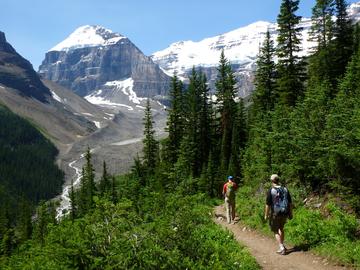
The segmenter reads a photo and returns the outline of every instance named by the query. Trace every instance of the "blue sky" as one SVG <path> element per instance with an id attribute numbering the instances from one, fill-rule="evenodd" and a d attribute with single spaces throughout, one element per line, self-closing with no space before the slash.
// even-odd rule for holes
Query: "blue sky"
<path id="1" fill-rule="evenodd" d="M 54 0 L 1 0 L 0 31 L 5 32 L 7 39 L 21 55 L 30 61 L 36 70 L 43 59 L 46 52 L 48 50 L 64 39 L 78 27 L 84 25 L 100 25 L 126 36 L 147 55 L 165 48 L 174 42 L 182 40 L 191 40 L 198 41 L 204 38 L 221 34 L 260 20 L 275 22 L 279 11 L 281 0 L 181 0 L 175 1 L 165 0 Z M 315 0 L 300 0 L 300 8 L 298 14 L 305 17 L 310 17 Z M 348 3 L 358 2 L 355 0 L 348 0 Z"/>

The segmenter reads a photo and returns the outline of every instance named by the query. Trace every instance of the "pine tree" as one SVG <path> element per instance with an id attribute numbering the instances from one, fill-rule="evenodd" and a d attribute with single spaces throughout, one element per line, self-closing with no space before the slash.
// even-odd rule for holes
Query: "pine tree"
<path id="1" fill-rule="evenodd" d="M 199 130 L 199 146 L 198 146 L 200 153 L 199 159 L 200 163 L 199 167 L 203 168 L 207 163 L 209 157 L 211 140 L 211 122 L 212 106 L 211 101 L 209 97 L 209 89 L 207 85 L 207 79 L 204 73 L 200 73 L 200 83 L 199 87 L 200 101 L 199 121 L 200 125 Z"/>
<path id="2" fill-rule="evenodd" d="M 190 175 L 194 177 L 199 177 L 200 175 L 203 164 L 207 158 L 202 153 L 202 151 L 207 151 L 209 145 L 205 146 L 204 143 L 208 142 L 209 135 L 205 133 L 205 129 L 209 127 L 209 117 L 208 112 L 206 78 L 204 82 L 204 77 L 202 73 L 198 72 L 193 68 L 187 93 L 186 92 L 184 104 L 187 112 L 184 116 L 184 134 L 180 149 L 180 154 L 177 166 L 178 170 L 182 170 L 182 174 L 185 178 Z"/>
<path id="3" fill-rule="evenodd" d="M 240 99 L 240 102 L 238 104 L 237 114 L 233 125 L 233 129 L 231 147 L 231 155 L 230 162 L 227 174 L 235 177 L 235 179 L 239 179 L 241 176 L 241 163 L 240 165 L 241 156 L 245 148 L 246 143 L 247 139 L 247 125 L 245 108 L 243 99 Z"/>
<path id="4" fill-rule="evenodd" d="M 158 162 L 159 158 L 159 145 L 154 136 L 155 136 L 155 131 L 153 127 L 153 123 L 151 111 L 150 101 L 148 98 L 147 101 L 145 111 L 145 115 L 143 120 L 144 125 L 143 154 L 143 165 L 145 169 L 148 174 L 153 174 Z"/>
<path id="5" fill-rule="evenodd" d="M 29 239 L 30 239 L 32 232 L 32 228 L 31 217 L 32 215 L 30 203 L 23 196 L 22 198 L 19 205 L 19 211 L 20 209 L 19 215 L 17 219 L 17 225 L 18 237 L 20 241 L 21 242 L 25 241 Z"/>
<path id="6" fill-rule="evenodd" d="M 42 245 L 44 245 L 46 234 L 47 236 L 48 229 L 47 227 L 50 222 L 50 218 L 47 204 L 45 202 L 41 202 L 38 208 L 37 207 L 36 217 L 33 234 L 33 239 L 37 241 Z"/>
<path id="7" fill-rule="evenodd" d="M 103 161 L 103 172 L 100 180 L 99 187 L 99 191 L 102 196 L 107 193 L 109 192 L 110 188 L 110 176 L 107 171 L 107 166 L 105 161 Z"/>
<path id="8" fill-rule="evenodd" d="M 91 210 L 94 206 L 93 196 L 95 195 L 96 191 L 95 178 L 94 169 L 92 164 L 91 159 L 92 158 L 90 149 L 88 146 L 88 148 L 85 155 L 86 164 L 85 162 L 85 169 L 84 171 L 87 185 L 86 190 L 86 196 L 87 210 Z"/>
<path id="9" fill-rule="evenodd" d="M 316 42 L 317 46 L 316 50 L 321 50 L 319 49 L 327 48 L 330 42 L 334 36 L 334 24 L 332 20 L 334 13 L 334 0 L 317 0 L 315 5 L 312 9 L 312 24 L 311 29 L 309 34 L 310 38 L 310 41 Z"/>
<path id="10" fill-rule="evenodd" d="M 73 179 L 71 179 L 71 187 L 69 196 L 70 200 L 70 217 L 72 221 L 73 223 L 77 215 L 77 211 L 76 198 L 75 194 L 74 189 Z"/>
<path id="11" fill-rule="evenodd" d="M 299 97 L 303 94 L 303 83 L 304 77 L 303 68 L 303 64 L 298 54 L 301 50 L 300 46 L 301 42 L 299 37 L 301 33 L 302 28 L 298 26 L 301 19 L 301 17 L 296 15 L 295 13 L 298 9 L 299 0 L 283 0 L 280 9 L 280 13 L 277 18 L 279 35 L 277 39 L 278 43 L 277 47 L 278 65 L 277 70 L 279 75 L 277 82 L 280 100 L 284 104 L 288 106 L 294 106 Z"/>
<path id="12" fill-rule="evenodd" d="M 4 200 L 5 198 L 5 194 L 1 191 L 2 187 L 0 185 L 0 194 L 3 196 L 0 198 L 1 206 L 3 207 L 0 207 L 0 238 L 1 240 L 4 236 L 7 230 L 11 228 L 11 223 L 10 221 L 11 219 L 9 214 L 10 210 L 9 202 L 8 200 Z"/>
<path id="13" fill-rule="evenodd" d="M 332 52 L 334 61 L 333 72 L 332 76 L 337 79 L 340 79 L 345 73 L 346 67 L 353 53 L 353 30 L 350 19 L 347 12 L 347 4 L 345 0 L 335 0 L 335 15 L 336 17 L 334 38 L 334 48 Z"/>
<path id="14" fill-rule="evenodd" d="M 219 65 L 218 70 L 218 74 L 216 82 L 215 81 L 217 102 L 216 104 L 217 108 L 217 114 L 219 115 L 217 132 L 220 138 L 220 155 L 221 169 L 225 174 L 227 171 L 231 154 L 231 150 L 232 134 L 233 124 L 236 112 L 235 93 L 235 86 L 236 82 L 235 77 L 230 64 L 225 57 L 223 50 L 221 53 Z"/>
<path id="15" fill-rule="evenodd" d="M 360 185 L 358 179 L 360 172 L 360 151 L 359 147 L 360 143 L 360 83 L 359 79 L 360 75 L 360 49 L 354 56 L 348 66 L 346 75 L 340 85 L 340 91 L 332 102 L 330 112 L 326 120 L 326 126 L 324 131 L 321 145 L 323 152 L 319 162 L 324 171 L 327 175 L 327 178 L 334 184 L 349 188 L 355 194 L 359 194 L 360 190 Z"/>
<path id="16" fill-rule="evenodd" d="M 269 29 L 266 33 L 265 39 L 260 50 L 257 61 L 257 68 L 255 78 L 255 90 L 253 94 L 254 110 L 260 113 L 269 112 L 267 111 L 273 110 L 276 99 L 276 70 L 275 66 L 274 57 L 275 52 L 274 43 L 271 39 Z"/>
<path id="17" fill-rule="evenodd" d="M 10 256 L 12 252 L 16 245 L 15 242 L 15 238 L 14 229 L 10 228 L 11 229 L 6 230 L 2 239 L 0 247 L 0 253 L 4 254 L 6 256 Z"/>
<path id="18" fill-rule="evenodd" d="M 88 180 L 85 174 L 85 168 L 83 165 L 80 181 L 80 186 L 78 204 L 78 215 L 81 216 L 85 215 L 88 210 L 87 205 L 88 196 L 87 192 L 88 186 Z"/>
<path id="19" fill-rule="evenodd" d="M 96 193 L 95 178 L 94 170 L 93 166 L 91 162 L 91 152 L 89 146 L 85 154 L 85 163 L 82 169 L 82 175 L 80 183 L 80 190 L 78 208 L 79 215 L 81 216 L 94 207 L 94 202 L 93 197 Z"/>
<path id="20" fill-rule="evenodd" d="M 183 106 L 183 86 L 181 82 L 175 74 L 174 74 L 171 85 L 170 94 L 171 107 L 168 112 L 168 116 L 167 127 L 166 129 L 169 135 L 167 141 L 166 146 L 166 150 L 164 159 L 172 165 L 174 165 L 177 160 L 179 152 L 181 142 L 183 135 L 183 128 L 184 124 L 183 117 L 184 119 Z"/>
<path id="21" fill-rule="evenodd" d="M 312 10 L 312 24 L 309 36 L 310 41 L 316 42 L 316 47 L 312 49 L 315 50 L 314 51 L 309 60 L 309 78 L 310 84 L 320 84 L 325 80 L 328 80 L 334 86 L 336 86 L 336 81 L 332 74 L 332 65 L 335 65 L 332 62 L 332 48 L 331 43 L 334 37 L 335 32 L 335 26 L 332 18 L 334 14 L 334 0 L 317 0 L 315 5 Z M 313 87 L 318 87 L 315 85 L 313 85 Z"/>
<path id="22" fill-rule="evenodd" d="M 320 145 L 321 140 L 326 123 L 326 118 L 329 112 L 329 89 L 333 89 L 330 83 L 324 80 L 323 84 L 315 86 L 308 87 L 303 102 L 296 107 L 291 123 L 292 139 L 293 150 L 291 163 L 289 175 L 290 175 L 292 179 L 297 179 L 301 183 L 313 187 L 313 189 L 318 189 L 324 182 L 325 178 L 318 168 L 319 158 L 324 155 L 323 149 Z"/>
<path id="23" fill-rule="evenodd" d="M 115 205 L 117 202 L 117 195 L 118 197 L 117 193 L 116 186 L 115 176 L 112 176 L 111 179 L 111 200 Z"/>
<path id="24" fill-rule="evenodd" d="M 353 44 L 353 51 L 356 53 L 358 51 L 360 44 L 360 24 L 358 23 L 356 23 L 353 32 L 354 32 L 353 37 L 354 35 L 353 41 L 354 39 Z"/>

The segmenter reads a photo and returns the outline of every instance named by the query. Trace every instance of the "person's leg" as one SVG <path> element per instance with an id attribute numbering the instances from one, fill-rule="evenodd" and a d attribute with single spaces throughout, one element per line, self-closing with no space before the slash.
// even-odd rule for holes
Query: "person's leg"
<path id="1" fill-rule="evenodd" d="M 279 250 L 276 252 L 280 254 L 284 254 L 286 253 L 286 249 L 284 245 L 284 225 L 285 219 L 277 217 L 272 220 L 271 228 L 274 233 L 276 240 L 279 246 Z"/>
<path id="2" fill-rule="evenodd" d="M 225 198 L 226 214 L 227 222 L 230 223 L 231 221 L 231 208 L 230 201 L 226 198 Z"/>
<path id="3" fill-rule="evenodd" d="M 280 240 L 280 244 L 284 245 L 282 244 L 284 244 L 284 239 L 285 235 L 284 231 L 284 227 L 280 228 L 279 229 Z"/>
<path id="4" fill-rule="evenodd" d="M 232 220 L 234 223 L 236 211 L 235 206 L 235 200 L 234 200 L 231 205 L 231 210 L 232 208 L 231 214 Z"/>
<path id="5" fill-rule="evenodd" d="M 276 234 L 275 232 L 275 237 L 279 246 L 282 246 L 283 244 L 284 239 L 283 230 L 280 230 L 280 228 Z"/>

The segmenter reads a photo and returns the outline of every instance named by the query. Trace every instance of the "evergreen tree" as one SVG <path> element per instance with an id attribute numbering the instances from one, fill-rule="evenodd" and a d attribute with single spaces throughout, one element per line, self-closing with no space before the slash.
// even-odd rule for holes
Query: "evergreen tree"
<path id="1" fill-rule="evenodd" d="M 219 65 L 218 70 L 218 74 L 217 79 L 215 83 L 216 89 L 216 95 L 217 99 L 216 103 L 217 109 L 217 113 L 219 117 L 217 121 L 218 125 L 217 132 L 220 139 L 220 155 L 221 171 L 225 174 L 228 169 L 231 153 L 232 132 L 233 126 L 234 121 L 236 113 L 235 92 L 235 86 L 236 82 L 235 77 L 230 65 L 229 61 L 225 58 L 224 51 L 221 52 Z"/>
<path id="2" fill-rule="evenodd" d="M 170 94 L 171 107 L 168 112 L 168 117 L 167 126 L 166 130 L 168 131 L 168 137 L 166 145 L 166 150 L 164 160 L 168 161 L 173 166 L 177 160 L 179 152 L 181 142 L 183 135 L 184 120 L 183 105 L 183 86 L 181 82 L 175 74 L 174 74 L 171 85 Z"/>
<path id="3" fill-rule="evenodd" d="M 332 76 L 332 68 L 331 68 L 334 63 L 332 63 L 332 48 L 331 43 L 334 37 L 334 31 L 335 27 L 332 18 L 334 14 L 334 0 L 317 0 L 315 5 L 312 10 L 312 24 L 311 29 L 309 34 L 310 38 L 310 41 L 316 42 L 316 47 L 314 48 L 314 52 L 311 56 L 309 60 L 309 70 L 310 84 L 321 84 L 324 80 L 328 80 L 334 86 L 336 85 L 336 81 Z"/>
<path id="4" fill-rule="evenodd" d="M 71 187 L 69 196 L 70 202 L 70 217 L 72 221 L 73 223 L 77 215 L 77 211 L 76 198 L 74 188 L 73 179 L 71 179 Z"/>
<path id="5" fill-rule="evenodd" d="M 151 111 L 150 101 L 151 100 L 147 99 L 145 114 L 143 121 L 144 125 L 143 154 L 144 152 L 143 159 L 143 165 L 145 169 L 148 174 L 153 174 L 157 165 L 159 157 L 159 147 L 158 143 L 155 138 L 155 131 L 153 127 L 153 123 Z"/>
<path id="6" fill-rule="evenodd" d="M 186 92 L 184 106 L 185 104 L 186 110 L 184 129 L 184 136 L 180 148 L 180 152 L 179 161 L 177 165 L 178 169 L 183 170 L 182 175 L 186 176 L 190 175 L 194 177 L 199 177 L 203 166 L 207 161 L 209 150 L 210 132 L 209 134 L 210 123 L 209 106 L 207 92 L 208 94 L 208 89 L 206 85 L 206 77 L 200 72 L 198 72 L 193 68 L 187 93 Z"/>
<path id="7" fill-rule="evenodd" d="M 255 111 L 262 113 L 273 110 L 276 99 L 276 70 L 275 66 L 274 57 L 275 52 L 274 43 L 271 39 L 269 29 L 266 33 L 265 39 L 260 50 L 257 61 L 257 66 L 255 78 L 255 90 L 253 94 L 253 106 Z"/>
<path id="8" fill-rule="evenodd" d="M 200 156 L 198 157 L 200 161 L 200 167 L 203 168 L 207 163 L 209 157 L 211 140 L 211 122 L 212 106 L 211 101 L 209 97 L 209 89 L 207 85 L 207 79 L 204 73 L 200 73 L 200 81 L 199 90 L 200 98 L 199 125 L 200 123 L 199 132 L 199 143 L 198 147 L 200 152 Z"/>
<path id="9" fill-rule="evenodd" d="M 317 46 L 317 50 L 324 49 L 322 48 L 327 48 L 330 42 L 334 36 L 334 24 L 332 20 L 334 13 L 334 0 L 317 0 L 315 5 L 312 9 L 312 24 L 309 35 L 310 37 L 310 41 L 316 42 Z"/>
<path id="10" fill-rule="evenodd" d="M 333 72 L 332 76 L 337 79 L 340 79 L 345 73 L 346 67 L 353 53 L 353 30 L 350 19 L 347 12 L 347 4 L 345 0 L 335 0 L 335 14 L 336 18 L 335 27 L 335 31 L 334 35 L 335 37 L 333 46 L 335 47 L 332 52 L 333 56 Z"/>
<path id="11" fill-rule="evenodd" d="M 37 209 L 36 216 L 35 225 L 34 223 L 33 239 L 37 241 L 42 245 L 44 245 L 46 236 L 48 231 L 47 227 L 50 222 L 49 210 L 47 204 L 44 202 L 42 202 Z"/>
<path id="12" fill-rule="evenodd" d="M 344 188 L 350 188 L 350 192 L 354 194 L 359 194 L 360 190 L 360 185 L 358 179 L 360 172 L 360 153 L 359 149 L 360 141 L 360 83 L 359 79 L 360 75 L 360 51 L 358 51 L 349 64 L 346 75 L 340 85 L 340 90 L 336 97 L 331 104 L 331 109 L 326 121 L 326 126 L 323 133 L 321 146 L 323 150 L 322 156 L 319 163 L 331 183 Z"/>
<path id="13" fill-rule="evenodd" d="M 353 44 L 353 51 L 356 53 L 358 51 L 360 44 L 360 24 L 358 23 L 356 23 L 354 27 L 354 31 L 353 29 L 354 35 L 353 33 L 354 38 L 352 39 L 354 39 Z"/>
<path id="14" fill-rule="evenodd" d="M 112 176 L 111 179 L 111 200 L 113 204 L 116 204 L 118 200 L 117 198 L 118 198 L 116 187 L 116 185 L 115 176 Z"/>
<path id="15" fill-rule="evenodd" d="M 278 102 L 278 95 L 276 85 L 276 67 L 274 62 L 275 50 L 273 42 L 270 38 L 270 34 L 268 30 L 265 39 L 260 49 L 257 62 L 257 69 L 254 83 L 255 85 L 255 89 L 253 93 L 253 103 L 249 111 L 249 139 L 248 146 L 244 152 L 244 156 L 242 161 L 243 165 L 243 175 L 246 180 L 255 179 L 253 178 L 262 180 L 266 178 L 271 171 L 272 165 L 272 155 L 271 151 L 270 138 L 272 131 L 272 112 Z"/>
<path id="16" fill-rule="evenodd" d="M 278 44 L 276 53 L 278 57 L 278 65 L 277 70 L 279 75 L 277 82 L 280 100 L 280 102 L 288 106 L 294 106 L 299 97 L 303 94 L 303 83 L 304 79 L 303 64 L 301 59 L 298 55 L 301 49 L 300 46 L 301 42 L 299 37 L 301 33 L 302 28 L 298 26 L 302 16 L 297 16 L 295 13 L 298 9 L 299 0 L 283 0 L 280 9 L 280 13 L 277 18 L 279 35 L 277 39 Z"/>
<path id="17" fill-rule="evenodd" d="M 99 191 L 101 195 L 103 195 L 109 192 L 111 184 L 110 183 L 110 176 L 107 171 L 107 166 L 105 161 L 103 161 L 103 172 L 100 180 L 99 187 Z"/>
<path id="18" fill-rule="evenodd" d="M 23 196 L 20 202 L 19 215 L 17 219 L 17 225 L 18 237 L 21 243 L 22 242 L 23 242 L 29 239 L 30 239 L 32 232 L 32 227 L 31 218 L 32 214 L 30 202 L 28 202 Z"/>
<path id="19" fill-rule="evenodd" d="M 289 174 L 292 179 L 296 179 L 304 185 L 310 186 L 314 189 L 318 189 L 324 182 L 325 178 L 323 173 L 321 173 L 318 167 L 319 159 L 324 154 L 323 149 L 320 145 L 321 140 L 326 124 L 326 118 L 329 112 L 329 92 L 332 88 L 330 83 L 326 81 L 322 85 L 314 86 L 308 88 L 305 94 L 304 101 L 296 107 L 290 128 L 293 134 L 293 140 L 291 143 L 294 147 L 293 157 L 291 163 L 294 165 L 289 167 L 290 171 Z"/>
<path id="20" fill-rule="evenodd" d="M 2 239 L 7 231 L 7 230 L 11 228 L 11 219 L 9 213 L 10 212 L 9 205 L 9 199 L 8 199 L 2 186 L 0 184 L 0 200 L 1 204 L 0 211 L 0 239 Z"/>
<path id="21" fill-rule="evenodd" d="M 95 178 L 94 170 L 93 166 L 91 162 L 91 152 L 89 146 L 85 154 L 85 163 L 82 170 L 82 174 L 80 187 L 79 202 L 79 215 L 83 215 L 88 211 L 94 207 L 94 202 L 93 197 L 96 193 Z"/>
<path id="22" fill-rule="evenodd" d="M 80 186 L 78 204 L 78 212 L 79 216 L 81 216 L 85 215 L 88 209 L 87 206 L 88 195 L 87 192 L 88 184 L 88 180 L 85 174 L 85 168 L 83 165 L 80 181 Z"/>
<path id="23" fill-rule="evenodd" d="M 134 160 L 134 164 L 131 169 L 132 174 L 138 179 L 141 185 L 141 186 L 145 186 L 145 181 L 144 168 L 139 156 L 137 155 L 136 159 L 135 157 Z"/>
<path id="24" fill-rule="evenodd" d="M 6 256 L 10 256 L 12 252 L 16 245 L 15 242 L 15 238 L 14 229 L 11 228 L 7 230 L 6 231 L 2 239 L 0 247 L 0 253 L 5 255 Z"/>
<path id="25" fill-rule="evenodd" d="M 227 174 L 235 177 L 235 179 L 239 179 L 241 176 L 241 163 L 240 165 L 241 156 L 245 148 L 246 143 L 247 139 L 247 125 L 245 108 L 243 99 L 240 99 L 240 102 L 238 104 L 237 114 L 233 125 L 233 129 L 231 147 L 231 155 L 230 162 Z"/>

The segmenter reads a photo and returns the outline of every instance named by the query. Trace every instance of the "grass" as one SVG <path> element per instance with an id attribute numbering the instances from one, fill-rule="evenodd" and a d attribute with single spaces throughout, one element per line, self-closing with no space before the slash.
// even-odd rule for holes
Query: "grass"
<path id="1" fill-rule="evenodd" d="M 342 264 L 350 265 L 356 268 L 360 268 L 360 239 L 357 235 L 359 230 L 359 224 L 355 215 L 347 213 L 330 200 L 323 204 L 321 208 L 317 209 L 312 209 L 303 205 L 302 200 L 304 197 L 304 191 L 293 187 L 289 187 L 295 203 L 294 216 L 292 220 L 288 221 L 285 228 L 286 232 L 286 241 L 298 247 L 309 249 L 323 256 Z M 239 189 L 237 196 L 237 212 L 241 220 L 248 226 L 259 230 L 268 235 L 272 235 L 267 224 L 263 219 L 265 203 L 265 196 L 267 188 L 261 188 L 256 190 L 252 187 L 244 186 Z"/>

